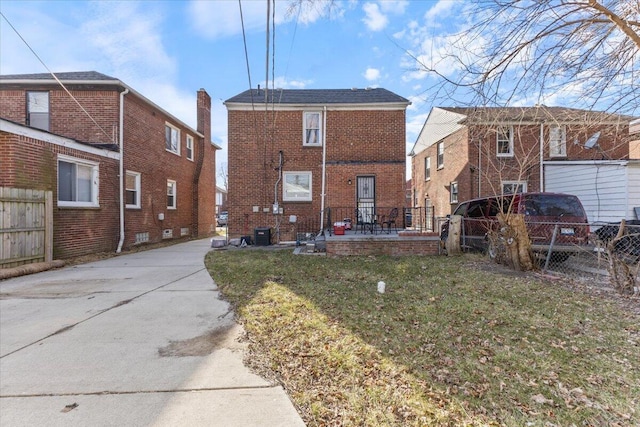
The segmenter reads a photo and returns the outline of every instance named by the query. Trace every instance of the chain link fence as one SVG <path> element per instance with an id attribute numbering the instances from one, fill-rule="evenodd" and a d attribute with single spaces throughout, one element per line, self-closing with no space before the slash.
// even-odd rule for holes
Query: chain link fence
<path id="1" fill-rule="evenodd" d="M 535 267 L 544 274 L 563 277 L 593 286 L 612 287 L 622 294 L 640 294 L 640 220 L 630 220 L 612 223 L 525 222 Z M 510 230 L 508 226 L 500 226 L 496 220 L 463 218 L 460 230 L 460 247 L 462 251 L 482 251 L 497 262 L 509 264 L 509 257 L 517 256 L 518 236 L 516 230 Z M 447 218 L 437 218 L 438 228 L 441 232 L 442 253 L 446 253 L 449 223 Z"/>

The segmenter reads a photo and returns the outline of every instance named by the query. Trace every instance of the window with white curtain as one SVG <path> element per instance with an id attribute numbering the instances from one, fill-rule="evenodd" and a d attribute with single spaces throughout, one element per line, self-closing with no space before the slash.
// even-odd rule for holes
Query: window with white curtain
<path id="1" fill-rule="evenodd" d="M 322 146 L 322 141 L 321 122 L 322 116 L 321 112 L 304 112 L 304 121 L 303 126 L 304 130 L 303 143 L 304 146 Z"/>

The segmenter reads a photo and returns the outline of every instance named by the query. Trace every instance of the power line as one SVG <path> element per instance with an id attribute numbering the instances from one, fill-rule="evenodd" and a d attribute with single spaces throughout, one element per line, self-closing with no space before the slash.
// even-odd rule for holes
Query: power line
<path id="1" fill-rule="evenodd" d="M 70 92 L 66 87 L 50 69 L 29 44 L 23 37 L 20 33 L 12 24 L 4 14 L 1 11 L 0 14 L 33 54 L 38 60 L 53 77 L 56 81 L 90 119 L 102 132 L 108 138 L 114 143 L 113 136 L 110 136 L 97 122 L 91 115 Z"/>

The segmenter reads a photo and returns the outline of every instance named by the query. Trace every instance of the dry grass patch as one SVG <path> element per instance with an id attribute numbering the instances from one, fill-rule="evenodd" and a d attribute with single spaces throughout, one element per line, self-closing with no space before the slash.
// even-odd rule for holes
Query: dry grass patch
<path id="1" fill-rule="evenodd" d="M 252 364 L 263 374 L 268 373 L 281 382 L 309 425 L 511 425 L 515 426 L 640 425 L 640 355 L 638 317 L 602 300 L 570 292 L 563 287 L 520 276 L 493 273 L 477 268 L 478 258 L 464 258 L 406 257 L 332 258 L 295 256 L 289 251 L 244 251 L 211 252 L 206 261 L 211 274 L 244 323 L 250 343 Z M 376 283 L 380 280 L 387 282 L 387 293 L 378 295 Z"/>

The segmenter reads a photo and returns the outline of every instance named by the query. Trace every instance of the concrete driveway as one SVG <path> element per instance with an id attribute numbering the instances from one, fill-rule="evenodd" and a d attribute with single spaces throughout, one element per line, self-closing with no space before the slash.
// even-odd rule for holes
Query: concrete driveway
<path id="1" fill-rule="evenodd" d="M 211 245 L 209 239 L 188 242 L 158 249 L 124 255 L 101 261 L 0 281 L 0 425 L 7 426 L 285 426 L 304 426 L 302 421 L 282 388 L 251 373 L 242 363 L 244 347 L 237 339 L 243 333 L 227 303 L 219 299 L 217 287 L 205 269 L 203 260 Z"/>

